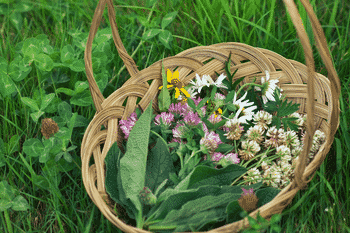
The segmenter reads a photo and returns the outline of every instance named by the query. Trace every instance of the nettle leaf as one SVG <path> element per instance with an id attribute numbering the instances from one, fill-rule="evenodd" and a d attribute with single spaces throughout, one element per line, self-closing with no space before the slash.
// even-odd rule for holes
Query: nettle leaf
<path id="1" fill-rule="evenodd" d="M 152 99 L 148 107 L 141 116 L 139 120 L 135 124 L 133 128 L 130 133 L 127 143 L 126 148 L 126 152 L 123 158 L 120 159 L 120 170 L 123 189 L 127 198 L 129 198 L 136 208 L 138 212 L 134 214 L 138 216 L 136 219 L 137 223 L 140 219 L 140 214 L 142 217 L 142 206 L 138 195 L 140 191 L 144 188 L 148 149 L 149 136 L 150 132 L 150 127 L 152 112 Z"/>
<path id="2" fill-rule="evenodd" d="M 175 18 L 177 14 L 177 11 L 169 13 L 162 19 L 161 28 L 164 29 L 175 19 Z"/>
<path id="3" fill-rule="evenodd" d="M 170 45 L 173 39 L 173 37 L 170 31 L 166 30 L 162 30 L 159 34 L 159 39 L 160 41 L 166 48 L 171 49 Z"/>

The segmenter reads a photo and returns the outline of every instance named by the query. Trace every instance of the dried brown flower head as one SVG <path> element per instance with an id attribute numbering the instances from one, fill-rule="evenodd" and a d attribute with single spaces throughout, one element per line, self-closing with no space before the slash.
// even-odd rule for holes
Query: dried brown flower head
<path id="1" fill-rule="evenodd" d="M 59 128 L 57 124 L 53 119 L 50 118 L 46 118 L 42 120 L 41 132 L 46 139 L 48 139 L 54 134 L 59 131 Z"/>
<path id="2" fill-rule="evenodd" d="M 253 190 L 253 188 L 247 190 L 243 188 L 242 187 L 243 192 L 244 192 L 238 200 L 238 202 L 241 208 L 248 212 L 250 212 L 256 209 L 257 207 L 258 199 Z"/>

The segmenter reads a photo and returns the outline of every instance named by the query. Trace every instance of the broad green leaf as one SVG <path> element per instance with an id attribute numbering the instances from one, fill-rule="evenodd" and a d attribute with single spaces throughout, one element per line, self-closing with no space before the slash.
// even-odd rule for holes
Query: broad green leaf
<path id="1" fill-rule="evenodd" d="M 0 199 L 4 200 L 8 202 L 12 201 L 15 197 L 15 189 L 11 186 L 9 185 L 7 181 L 4 180 L 0 182 Z"/>
<path id="2" fill-rule="evenodd" d="M 55 135 L 55 137 L 61 138 L 63 140 L 70 140 L 71 138 L 69 133 L 69 129 L 67 127 L 64 127 L 60 128 L 58 132 Z"/>
<path id="3" fill-rule="evenodd" d="M 136 208 L 138 212 L 134 214 L 137 216 L 136 221 L 140 220 L 139 217 L 142 216 L 142 206 L 138 195 L 140 191 L 144 188 L 145 182 L 146 164 L 147 162 L 148 146 L 150 130 L 150 126 L 152 113 L 152 99 L 148 107 L 141 116 L 139 120 L 135 124 L 133 128 L 130 133 L 127 143 L 126 148 L 126 152 L 123 158 L 120 159 L 120 170 L 123 189 L 127 198 L 129 198 Z"/>
<path id="4" fill-rule="evenodd" d="M 23 196 L 19 195 L 13 200 L 12 209 L 15 211 L 25 211 L 29 209 L 30 207 L 28 202 Z"/>
<path id="5" fill-rule="evenodd" d="M 77 115 L 77 116 L 74 127 L 85 127 L 91 122 L 88 119 L 83 116 L 79 115 Z"/>
<path id="6" fill-rule="evenodd" d="M 175 19 L 175 18 L 177 14 L 177 11 L 169 13 L 162 19 L 161 28 L 164 29 Z"/>
<path id="7" fill-rule="evenodd" d="M 22 52 L 24 56 L 24 62 L 27 63 L 32 63 L 37 55 L 40 54 L 40 51 L 37 44 L 37 40 L 34 38 L 29 38 L 24 41 L 22 48 Z"/>
<path id="8" fill-rule="evenodd" d="M 198 166 L 183 180 L 177 185 L 175 189 L 181 190 L 190 189 L 196 188 L 202 185 L 229 185 L 234 179 L 239 177 L 247 171 L 247 169 L 236 164 L 232 164 L 222 169 L 217 169 L 204 166 Z"/>
<path id="9" fill-rule="evenodd" d="M 210 221 L 214 218 L 218 216 L 223 217 L 225 213 L 225 209 L 229 202 L 233 200 L 237 200 L 240 196 L 239 194 L 231 193 L 226 193 L 216 196 L 209 195 L 190 201 L 185 204 L 178 210 L 173 210 L 169 212 L 163 221 L 154 224 L 148 227 L 151 230 L 157 230 L 163 227 L 177 226 L 174 228 L 176 232 L 181 231 L 186 231 L 190 230 L 189 225 L 190 224 L 195 228 L 196 228 Z M 220 213 L 210 213 L 214 209 L 220 209 Z"/>
<path id="10" fill-rule="evenodd" d="M 268 203 L 274 199 L 278 194 L 281 190 L 280 190 L 276 188 L 270 187 L 266 187 L 268 188 L 263 188 L 258 190 L 255 192 L 257 197 L 258 197 L 259 201 L 258 202 L 258 207 L 260 207 Z"/>
<path id="11" fill-rule="evenodd" d="M 89 106 L 94 103 L 93 102 L 91 95 L 90 90 L 86 90 L 82 92 L 78 95 L 74 95 L 70 100 L 70 103 L 74 105 L 83 106 Z"/>
<path id="12" fill-rule="evenodd" d="M 51 71 L 53 68 L 53 60 L 47 55 L 42 53 L 35 56 L 35 63 L 37 67 L 41 70 L 46 71 Z"/>
<path id="13" fill-rule="evenodd" d="M 117 142 L 114 142 L 113 144 L 107 153 L 106 158 L 105 156 L 106 172 L 106 176 L 105 180 L 106 190 L 110 197 L 117 203 L 122 204 L 120 200 L 119 199 L 119 193 L 117 181 L 118 171 L 119 166 L 120 162 L 120 159 L 123 155 L 119 148 L 118 147 Z"/>
<path id="14" fill-rule="evenodd" d="M 170 45 L 173 39 L 173 37 L 170 31 L 166 30 L 164 30 L 159 33 L 159 39 L 160 41 L 166 48 L 171 49 Z"/>
<path id="15" fill-rule="evenodd" d="M 152 29 L 154 28 L 147 30 L 143 36 L 142 35 L 142 40 L 145 40 L 146 41 L 154 37 L 159 34 L 162 30 L 160 29 Z"/>
<path id="16" fill-rule="evenodd" d="M 71 163 L 73 159 L 72 159 L 71 155 L 67 152 L 66 151 L 63 155 L 63 156 L 66 162 L 67 161 L 69 163 Z"/>
<path id="17" fill-rule="evenodd" d="M 75 94 L 75 91 L 71 90 L 72 89 L 65 88 L 61 87 L 63 88 L 58 88 L 57 91 L 57 93 L 63 93 L 67 95 L 72 96 Z"/>
<path id="18" fill-rule="evenodd" d="M 15 83 L 9 78 L 7 74 L 6 75 L 2 75 L 2 77 L 0 79 L 0 92 L 4 97 L 8 97 L 9 96 L 13 93 L 16 92 Z"/>
<path id="19" fill-rule="evenodd" d="M 52 94 L 45 95 L 43 99 L 42 100 L 41 106 L 41 110 L 45 110 L 46 107 L 51 103 L 55 96 L 55 94 L 54 93 L 50 93 Z"/>
<path id="20" fill-rule="evenodd" d="M 77 117 L 78 113 L 74 113 L 70 119 L 69 120 L 68 124 L 67 124 L 69 129 L 69 133 L 70 137 L 71 137 L 73 130 L 73 128 L 75 124 Z"/>
<path id="21" fill-rule="evenodd" d="M 61 61 L 64 63 L 70 63 L 74 61 L 75 59 L 75 52 L 72 46 L 68 44 L 69 45 L 65 45 L 61 50 Z"/>
<path id="22" fill-rule="evenodd" d="M 49 159 L 49 153 L 52 147 L 53 149 L 54 145 L 54 143 L 53 145 L 54 140 L 45 140 L 43 141 L 44 149 L 42 153 L 41 155 L 40 153 L 39 162 L 42 163 L 46 163 Z"/>
<path id="23" fill-rule="evenodd" d="M 69 68 L 74 71 L 76 72 L 80 72 L 85 71 L 85 65 L 83 60 L 81 59 L 79 60 L 75 60 L 70 64 Z"/>
<path id="24" fill-rule="evenodd" d="M 10 208 L 11 208 L 12 204 L 13 204 L 12 201 L 8 201 L 4 199 L 0 199 L 0 212 L 1 212 Z"/>
<path id="25" fill-rule="evenodd" d="M 149 7 L 153 6 L 157 1 L 158 0 L 147 0 L 147 2 L 146 6 Z"/>
<path id="26" fill-rule="evenodd" d="M 31 138 L 31 139 L 26 140 L 23 145 L 23 152 L 29 156 L 33 157 L 37 157 L 44 152 L 44 147 L 42 143 L 39 139 L 35 138 Z"/>
<path id="27" fill-rule="evenodd" d="M 37 122 L 38 120 L 44 113 L 44 112 L 40 110 L 38 111 L 30 114 L 30 115 L 34 122 Z"/>
<path id="28" fill-rule="evenodd" d="M 47 180 L 47 179 L 40 175 L 32 174 L 32 181 L 34 185 L 39 187 L 40 189 L 47 190 L 49 189 L 49 184 Z"/>
<path id="29" fill-rule="evenodd" d="M 101 44 L 107 42 L 111 39 L 113 38 L 112 35 L 112 31 L 110 27 L 103 29 L 98 32 L 95 39 L 96 44 Z"/>
<path id="30" fill-rule="evenodd" d="M 164 180 L 169 178 L 169 173 L 174 170 L 173 162 L 167 146 L 160 138 L 157 138 L 156 145 L 152 149 L 149 154 L 147 160 L 146 175 L 145 186 L 149 188 L 155 194 L 155 190 Z"/>
<path id="31" fill-rule="evenodd" d="M 142 24 L 141 25 L 147 28 L 148 27 L 150 27 L 150 25 L 146 17 L 145 17 L 138 15 L 137 17 L 138 21 Z"/>
<path id="32" fill-rule="evenodd" d="M 21 99 L 24 104 L 31 108 L 32 111 L 39 111 L 39 108 L 37 104 L 34 100 L 27 97 L 22 97 Z"/>
<path id="33" fill-rule="evenodd" d="M 8 68 L 8 73 L 13 80 L 17 82 L 22 80 L 27 77 L 30 72 L 31 72 L 32 68 L 29 64 L 24 63 L 24 59 L 19 56 L 18 56 L 11 62 Z"/>
<path id="34" fill-rule="evenodd" d="M 75 84 L 75 93 L 78 94 L 82 92 L 86 89 L 89 88 L 89 85 L 87 81 L 77 81 Z"/>
<path id="35" fill-rule="evenodd" d="M 237 200 L 234 200 L 227 205 L 226 210 L 227 215 L 226 222 L 228 223 L 232 223 L 237 221 L 243 218 L 238 215 L 243 211 L 244 211 L 240 206 Z"/>
<path id="36" fill-rule="evenodd" d="M 98 86 L 101 92 L 102 93 L 103 93 L 105 89 L 108 84 L 108 80 L 109 76 L 108 72 L 104 72 L 100 73 L 96 75 L 95 74 L 95 79 Z M 84 68 L 85 70 L 85 65 Z M 84 63 L 83 64 L 84 66 Z"/>
<path id="37" fill-rule="evenodd" d="M 54 53 L 54 49 L 53 48 L 50 44 L 50 42 L 47 35 L 45 34 L 41 34 L 35 37 L 36 41 L 37 39 L 37 44 L 40 49 L 41 54 L 43 52 L 50 55 L 50 54 Z"/>
<path id="38" fill-rule="evenodd" d="M 51 102 L 45 109 L 44 111 L 47 113 L 56 113 L 58 108 L 58 105 L 63 101 L 60 98 L 55 96 Z"/>

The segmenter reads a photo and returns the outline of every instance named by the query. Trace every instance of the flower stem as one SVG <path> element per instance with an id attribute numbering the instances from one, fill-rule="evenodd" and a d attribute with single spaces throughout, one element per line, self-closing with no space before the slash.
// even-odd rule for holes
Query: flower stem
<path id="1" fill-rule="evenodd" d="M 151 132 L 157 136 L 163 141 L 166 146 L 167 144 L 167 143 L 164 139 L 163 137 L 162 137 L 157 133 L 152 130 L 149 131 Z M 169 149 L 167 146 L 168 151 L 169 153 Z"/>
<path id="2" fill-rule="evenodd" d="M 237 97 L 238 95 L 241 91 L 242 91 L 244 87 L 249 86 L 256 86 L 261 88 L 262 90 L 264 86 L 262 85 L 257 84 L 253 83 L 247 83 L 243 85 L 242 85 L 238 91 L 236 93 Z"/>

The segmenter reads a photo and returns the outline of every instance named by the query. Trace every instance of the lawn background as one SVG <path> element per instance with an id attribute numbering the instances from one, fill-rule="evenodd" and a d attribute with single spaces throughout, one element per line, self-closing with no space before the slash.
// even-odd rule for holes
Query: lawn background
<path id="1" fill-rule="evenodd" d="M 76 83 L 80 81 L 87 83 L 85 70 L 73 71 L 68 64 L 62 65 L 62 53 L 66 45 L 71 44 L 74 50 L 74 60 L 82 62 L 84 54 L 77 44 L 86 42 L 82 33 L 87 33 L 98 1 L 94 0 L 46 0 L 30 1 L 0 0 L 0 12 L 1 56 L 9 63 L 15 59 L 24 41 L 45 33 L 54 52 L 49 55 L 55 64 L 51 69 L 34 62 L 30 72 L 23 80 L 11 82 L 15 91 L 8 96 L 0 95 L 0 138 L 3 142 L 0 149 L 0 169 L 1 181 L 6 181 L 29 203 L 29 211 L 16 211 L 10 210 L 0 212 L 0 232 L 7 232 L 12 228 L 13 232 L 117 232 L 117 228 L 107 221 L 90 199 L 85 190 L 81 174 L 80 145 L 87 125 L 75 128 L 69 140 L 70 146 L 75 145 L 76 149 L 70 152 L 73 161 L 68 163 L 69 158 L 61 158 L 60 163 L 67 171 L 60 171 L 52 168 L 56 165 L 41 163 L 38 157 L 32 157 L 23 152 L 23 146 L 26 140 L 36 138 L 41 140 L 42 136 L 40 130 L 42 118 L 58 116 L 57 104 L 61 101 L 67 102 L 71 107 L 73 112 L 85 117 L 89 123 L 95 114 L 94 105 L 83 106 L 89 99 L 79 102 L 79 97 L 58 90 L 62 88 L 74 89 Z M 141 70 L 164 57 L 172 56 L 191 47 L 226 42 L 238 42 L 271 50 L 287 58 L 305 63 L 302 47 L 282 1 L 251 0 L 243 1 L 214 0 L 180 1 L 170 1 L 165 5 L 159 0 L 151 12 L 153 1 L 127 0 L 129 1 L 115 1 L 119 34 L 126 49 Z M 300 191 L 289 206 L 284 210 L 281 222 L 282 232 L 350 232 L 349 222 L 350 202 L 350 174 L 349 99 L 350 95 L 349 84 L 350 57 L 349 50 L 350 2 L 346 0 L 341 1 L 320 0 L 311 2 L 324 31 L 342 87 L 340 99 L 340 125 L 330 152 L 305 191 Z M 125 82 L 129 76 L 114 46 L 113 40 L 109 38 L 108 43 L 112 51 L 101 54 L 101 59 L 93 58 L 95 75 L 108 76 L 108 83 L 103 92 L 105 98 Z M 146 42 L 141 40 L 144 31 L 159 26 L 162 19 L 167 13 L 178 11 L 176 18 L 166 29 L 172 33 L 173 39 L 169 50 L 155 37 Z M 47 111 L 35 122 L 30 115 L 32 110 L 20 99 L 24 97 L 39 99 L 54 92 L 55 100 Z M 326 76 L 327 72 L 313 43 L 316 71 Z M 307 31 L 310 36 L 311 28 L 305 12 L 297 2 Z M 106 9 L 99 29 L 110 28 Z M 38 179 L 51 188 L 37 185 Z M 229 10 L 225 11 L 222 3 L 229 4 Z M 5 80 L 6 72 L 0 73 L 1 80 Z M 0 88 L 8 88 L 2 83 Z"/>

